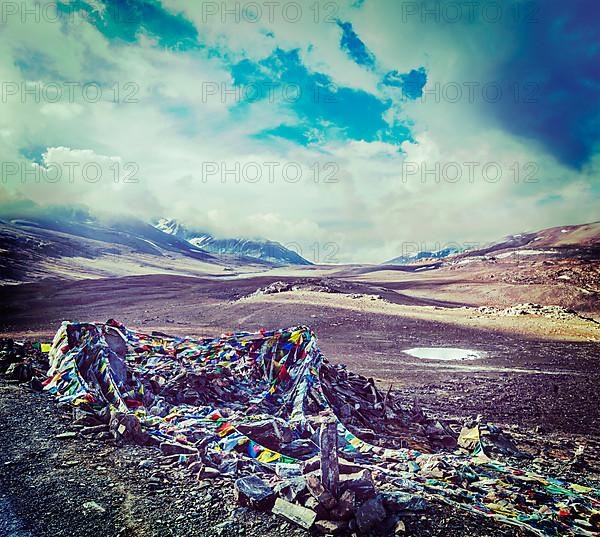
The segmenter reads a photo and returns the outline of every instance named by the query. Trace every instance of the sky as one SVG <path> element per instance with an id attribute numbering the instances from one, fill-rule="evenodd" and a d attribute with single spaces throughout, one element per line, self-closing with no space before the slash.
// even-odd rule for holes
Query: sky
<path id="1" fill-rule="evenodd" d="M 312 261 L 380 262 L 416 249 L 439 249 L 450 244 L 486 244 L 510 233 L 600 220 L 600 8 L 592 1 L 431 2 L 390 0 L 207 2 L 183 0 L 153 0 L 41 2 L 3 2 L 0 15 L 0 122 L 0 206 L 25 198 L 40 204 L 85 205 L 93 211 L 145 218 L 171 217 L 222 237 L 262 237 L 289 244 Z"/>

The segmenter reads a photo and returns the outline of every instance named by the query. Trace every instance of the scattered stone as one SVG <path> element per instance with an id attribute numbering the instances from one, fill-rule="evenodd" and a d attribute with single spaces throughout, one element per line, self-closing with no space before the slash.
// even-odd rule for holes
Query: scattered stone
<path id="1" fill-rule="evenodd" d="M 238 431 L 246 435 L 254 441 L 270 449 L 279 449 L 281 444 L 290 443 L 293 439 L 292 430 L 284 420 L 280 418 L 272 417 L 268 419 L 257 421 L 247 424 L 242 424 L 238 426 Z"/>
<path id="2" fill-rule="evenodd" d="M 281 497 L 289 501 L 295 501 L 301 493 L 305 491 L 307 487 L 306 480 L 303 476 L 298 476 L 291 478 L 287 479 L 278 484 L 275 488 L 275 492 Z"/>
<path id="3" fill-rule="evenodd" d="M 75 432 L 70 431 L 68 432 L 61 433 L 55 436 L 56 439 L 64 440 L 69 439 L 73 439 L 77 437 L 77 433 Z"/>
<path id="4" fill-rule="evenodd" d="M 345 475 L 340 475 L 340 492 L 342 493 L 347 490 L 351 490 L 356 494 L 356 498 L 361 501 L 372 497 L 375 493 L 375 487 L 371 473 L 365 469 L 356 473 Z"/>
<path id="5" fill-rule="evenodd" d="M 406 528 L 405 523 L 401 520 L 399 520 L 396 524 L 394 532 L 395 535 L 401 535 L 405 533 L 406 532 Z"/>
<path id="6" fill-rule="evenodd" d="M 348 520 L 352 518 L 356 509 L 356 495 L 354 491 L 350 490 L 346 490 L 341 496 L 336 505 L 331 511 L 330 514 L 331 518 L 336 521 L 341 521 Z"/>
<path id="7" fill-rule="evenodd" d="M 341 521 L 323 520 L 319 520 L 315 522 L 314 527 L 319 533 L 326 535 L 340 535 L 345 534 L 348 527 L 347 522 Z"/>
<path id="8" fill-rule="evenodd" d="M 253 508 L 259 510 L 267 510 L 272 507 L 274 499 L 274 492 L 270 486 L 256 476 L 252 475 L 247 477 L 236 479 L 234 488 L 236 500 L 240 505 Z"/>
<path id="9" fill-rule="evenodd" d="M 330 492 L 326 490 L 319 477 L 315 472 L 306 476 L 306 481 L 307 487 L 310 493 L 318 502 L 321 505 L 326 509 L 332 509 L 336 504 L 336 499 Z"/>
<path id="10" fill-rule="evenodd" d="M 364 533 L 372 530 L 380 523 L 384 521 L 387 515 L 380 496 L 375 496 L 361 505 L 356 514 L 356 520 L 359 530 Z"/>
<path id="11" fill-rule="evenodd" d="M 535 315 L 560 320 L 569 320 L 575 318 L 596 323 L 594 319 L 582 316 L 575 311 L 575 310 L 556 305 L 544 305 L 532 303 L 522 303 L 506 308 L 488 307 L 484 306 L 477 308 L 478 312 L 486 315 L 509 316 Z"/>
<path id="12" fill-rule="evenodd" d="M 84 510 L 89 511 L 95 512 L 99 514 L 102 514 L 106 512 L 106 509 L 95 501 L 87 501 L 89 502 L 85 502 L 82 506 Z"/>
<path id="13" fill-rule="evenodd" d="M 307 530 L 311 528 L 315 521 L 317 515 L 315 511 L 287 501 L 281 498 L 277 498 L 274 506 L 272 510 L 274 514 L 279 515 Z"/>
<path id="14" fill-rule="evenodd" d="M 143 431 L 139 419 L 133 414 L 120 412 L 114 410 L 110 412 L 109 428 L 115 439 L 126 438 L 131 437 L 137 444 L 145 445 L 149 439 L 149 435 Z"/>
<path id="15" fill-rule="evenodd" d="M 427 509 L 428 505 L 427 501 L 422 497 L 407 493 L 398 491 L 383 493 L 381 495 L 385 508 L 392 512 L 411 511 L 423 511 Z"/>
<path id="16" fill-rule="evenodd" d="M 186 455 L 193 455 L 198 454 L 198 450 L 195 447 L 182 444 L 177 442 L 173 442 L 165 441 L 160 444 L 160 448 L 162 452 L 166 455 L 177 455 L 181 454 Z"/>

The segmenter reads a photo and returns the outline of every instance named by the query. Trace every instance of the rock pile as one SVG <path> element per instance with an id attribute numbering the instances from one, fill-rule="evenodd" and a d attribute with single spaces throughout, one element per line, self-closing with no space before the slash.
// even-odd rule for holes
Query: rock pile
<path id="1" fill-rule="evenodd" d="M 255 296 L 274 294 L 285 292 L 298 291 L 308 291 L 328 293 L 336 293 L 343 292 L 340 283 L 334 280 L 305 278 L 289 282 L 277 281 L 258 289 L 247 298 Z"/>
<path id="2" fill-rule="evenodd" d="M 34 344 L 27 342 L 17 342 L 11 339 L 0 339 L 0 374 L 5 376 L 5 378 L 19 382 L 30 382 L 35 376 L 44 377 L 48 366 L 47 356 L 41 352 L 41 348 L 40 344 Z"/>
<path id="3" fill-rule="evenodd" d="M 456 431 L 450 424 L 428 418 L 416 402 L 408 409 L 390 388 L 384 395 L 372 379 L 348 371 L 342 366 L 329 364 L 319 351 L 314 333 L 307 327 L 224 335 L 209 341 L 135 332 L 112 320 L 106 323 L 64 323 L 55 337 L 49 356 L 50 369 L 43 388 L 57 396 L 61 408 L 73 408 L 73 429 L 82 437 L 96 437 L 122 443 L 127 440 L 158 448 L 165 463 L 184 467 L 199 480 L 235 479 L 235 497 L 241 508 L 267 510 L 301 527 L 327 534 L 362 534 L 381 535 L 402 531 L 404 514 L 427 509 L 427 501 L 436 500 L 540 532 L 551 532 L 594 527 L 595 489 L 529 473 L 489 457 L 499 453 L 511 458 L 521 456 L 506 433 L 491 425 L 475 421 Z M 159 477 L 151 486 L 159 490 L 165 483 Z"/>
<path id="4" fill-rule="evenodd" d="M 476 308 L 478 312 L 488 315 L 511 316 L 533 315 L 562 320 L 569 320 L 575 318 L 579 318 L 595 322 L 591 319 L 581 316 L 575 311 L 571 309 L 556 305 L 543 305 L 532 303 L 522 303 L 507 308 L 485 307 Z"/>

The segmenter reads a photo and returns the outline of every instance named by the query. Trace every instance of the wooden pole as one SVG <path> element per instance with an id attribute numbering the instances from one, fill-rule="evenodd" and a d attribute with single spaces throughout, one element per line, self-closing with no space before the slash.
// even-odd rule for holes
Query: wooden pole
<path id="1" fill-rule="evenodd" d="M 323 419 L 321 426 L 319 440 L 320 438 L 320 453 L 321 459 L 320 463 L 321 471 L 321 479 L 324 486 L 334 497 L 338 498 L 339 472 L 339 468 L 337 448 L 337 422 L 333 416 L 328 416 Z"/>

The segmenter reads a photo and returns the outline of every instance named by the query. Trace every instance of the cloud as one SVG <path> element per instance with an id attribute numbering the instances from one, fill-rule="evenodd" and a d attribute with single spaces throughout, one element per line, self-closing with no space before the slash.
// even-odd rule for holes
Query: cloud
<path id="1" fill-rule="evenodd" d="M 340 47 L 347 53 L 349 57 L 359 65 L 369 68 L 375 68 L 375 58 L 353 29 L 352 23 L 348 22 L 338 21 L 338 25 L 342 30 L 342 34 L 340 43 Z"/>
<path id="2" fill-rule="evenodd" d="M 386 73 L 382 83 L 387 86 L 399 88 L 402 90 L 402 95 L 407 98 L 413 100 L 422 97 L 424 88 L 427 82 L 427 74 L 425 69 L 422 67 L 418 69 L 413 69 L 408 73 L 404 74 L 394 70 Z"/>
<path id="3" fill-rule="evenodd" d="M 0 45 L 0 78 L 12 86 L 3 85 L 0 147 L 5 195 L 45 203 L 87 204 L 95 210 L 149 217 L 170 215 L 223 236 L 258 236 L 299 244 L 304 253 L 334 243 L 340 262 L 377 262 L 397 256 L 403 242 L 490 241 L 512 232 L 597 219 L 599 156 L 593 113 L 584 119 L 584 111 L 593 105 L 593 47 L 568 70 L 569 48 L 554 47 L 556 70 L 545 56 L 543 66 L 530 71 L 567 89 L 554 111 L 545 99 L 539 126 L 531 129 L 506 99 L 494 104 L 482 98 L 481 87 L 491 81 L 506 84 L 539 55 L 510 21 L 493 25 L 481 19 L 422 23 L 420 16 L 407 16 L 399 2 L 340 2 L 335 13 L 321 1 L 317 13 L 304 5 L 303 18 L 292 24 L 276 12 L 272 24 L 265 15 L 254 23 L 203 15 L 201 3 L 170 0 L 160 3 L 127 3 L 141 12 L 130 28 L 112 27 L 106 11 L 57 23 L 15 18 L 3 27 Z M 285 98 L 280 91 L 252 100 L 239 91 L 253 83 L 320 88 L 335 85 L 335 102 L 317 101 L 309 90 L 302 99 Z M 347 22 L 374 62 L 364 65 L 341 47 L 338 20 Z M 589 29 L 573 16 L 557 22 L 580 55 Z M 38 173 L 51 172 L 53 163 L 74 174 L 53 182 Z M 496 163 L 503 174 L 498 182 L 483 173 L 484 166 Z M 587 76 L 564 84 L 560 76 L 579 75 L 587 68 Z M 559 111 L 563 116 L 553 134 L 547 127 Z M 466 84 L 480 83 L 474 99 L 470 101 Z M 578 158 L 569 157 L 574 143 L 585 149 Z M 464 92 L 456 102 L 449 98 L 456 85 Z M 472 180 L 467 176 L 469 162 L 479 163 Z M 451 178 L 457 167 L 464 174 L 458 182 Z M 97 164 L 102 172 L 101 180 L 93 180 Z M 520 67 L 516 44 L 525 56 Z M 58 86 L 63 94 L 54 103 Z"/>

